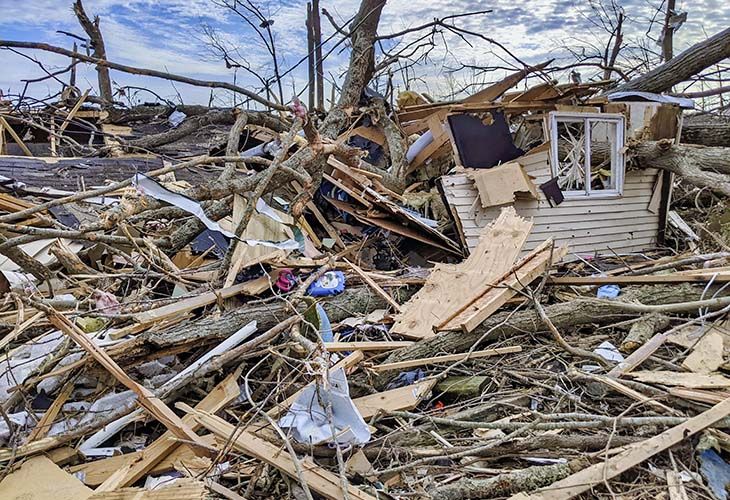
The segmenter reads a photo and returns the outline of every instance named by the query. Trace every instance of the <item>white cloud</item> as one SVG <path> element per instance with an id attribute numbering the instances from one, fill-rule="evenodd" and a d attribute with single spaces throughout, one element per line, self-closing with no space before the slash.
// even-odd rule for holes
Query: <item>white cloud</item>
<path id="1" fill-rule="evenodd" d="M 86 12 L 100 15 L 109 58 L 116 62 L 208 79 L 232 81 L 233 73 L 220 62 L 212 59 L 200 37 L 200 27 L 204 22 L 215 26 L 230 44 L 240 49 L 240 55 L 261 72 L 270 71 L 270 57 L 255 34 L 234 14 L 218 6 L 211 0 L 85 0 Z M 486 3 L 480 0 L 389 0 L 383 12 L 380 33 L 395 32 L 455 13 L 493 8 L 493 13 L 457 19 L 458 25 L 476 33 L 481 33 L 503 44 L 522 59 L 534 63 L 554 55 L 561 55 L 560 46 L 580 37 L 588 38 L 585 3 L 577 0 L 496 0 Z M 505 66 L 501 58 L 515 65 L 514 60 L 498 47 L 485 41 L 471 38 L 472 46 L 451 32 L 443 35 L 447 44 L 433 50 L 431 59 L 418 70 L 424 78 L 417 85 L 438 95 L 465 84 L 502 77 L 504 71 L 478 78 L 468 72 L 455 79 L 447 71 L 460 63 Z M 71 10 L 71 0 L 37 0 L 11 3 L 5 0 L 0 25 L 5 37 L 49 42 L 58 45 L 69 46 L 72 40 L 54 32 L 61 29 L 78 33 L 82 32 Z M 282 67 L 287 68 L 296 63 L 306 54 L 306 2 L 302 0 L 259 0 L 262 10 L 274 20 L 273 30 Z M 688 21 L 677 34 L 676 52 L 730 24 L 730 10 L 721 0 L 703 0 L 695 2 L 678 2 L 680 7 L 689 9 Z M 0 88 L 21 90 L 20 78 L 43 74 L 33 63 L 6 51 L 0 51 Z M 115 82 L 149 87 L 165 96 L 175 95 L 169 82 L 121 74 L 115 71 L 113 75 Z M 359 0 L 322 0 L 322 5 L 343 25 L 357 11 Z M 332 74 L 336 80 L 346 66 L 348 55 L 341 45 L 328 56 L 326 67 L 327 78 Z M 622 0 L 626 13 L 646 23 L 650 8 L 645 0 Z M 300 90 L 305 83 L 306 63 L 285 78 L 285 97 L 292 92 L 292 84 Z M 186 99 L 206 103 L 210 90 L 175 85 Z M 36 56 L 51 67 L 60 67 L 68 63 L 62 57 L 36 52 Z M 95 82 L 96 76 L 92 67 L 81 69 L 79 81 Z M 335 31 L 322 16 L 323 37 L 327 37 Z M 239 70 L 238 83 L 255 85 L 250 78 Z M 48 90 L 40 84 L 33 91 L 41 95 Z M 638 26 L 635 35 L 644 36 Z M 325 53 L 333 44 L 325 46 Z"/>

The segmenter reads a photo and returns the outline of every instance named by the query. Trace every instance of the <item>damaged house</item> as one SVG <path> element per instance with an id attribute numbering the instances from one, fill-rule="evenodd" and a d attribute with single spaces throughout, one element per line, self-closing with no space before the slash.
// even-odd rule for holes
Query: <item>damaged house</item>
<path id="1" fill-rule="evenodd" d="M 656 169 L 635 168 L 627 163 L 624 151 L 628 140 L 680 139 L 683 106 L 692 108 L 692 101 L 645 93 L 623 93 L 589 100 L 586 104 L 546 106 L 539 110 L 540 94 L 534 95 L 531 102 L 511 113 L 510 104 L 522 101 L 521 96 L 505 96 L 505 111 L 489 110 L 486 104 L 481 111 L 469 114 L 439 111 L 427 118 L 439 128 L 438 112 L 444 116 L 443 129 L 437 132 L 452 145 L 457 170 L 439 178 L 440 187 L 463 246 L 468 249 L 474 248 L 483 229 L 499 216 L 500 209 L 511 204 L 521 216 L 534 219 L 535 226 L 524 248 L 525 252 L 531 251 L 546 238 L 553 237 L 558 244 L 569 244 L 571 254 L 582 258 L 597 254 L 641 252 L 656 247 L 662 240 L 668 214 L 671 192 L 668 175 Z"/>

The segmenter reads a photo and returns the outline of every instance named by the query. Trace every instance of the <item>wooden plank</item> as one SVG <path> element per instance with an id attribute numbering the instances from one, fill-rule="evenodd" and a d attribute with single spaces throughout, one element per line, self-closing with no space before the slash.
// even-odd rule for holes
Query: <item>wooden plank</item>
<path id="1" fill-rule="evenodd" d="M 434 336 L 434 327 L 483 294 L 490 284 L 510 270 L 527 239 L 532 223 L 517 216 L 511 207 L 503 210 L 502 214 L 483 233 L 476 248 L 467 259 L 460 264 L 439 264 L 432 270 L 425 284 L 404 307 L 404 312 L 397 316 L 391 332 L 410 338 L 426 338 Z"/>
<path id="2" fill-rule="evenodd" d="M 88 96 L 91 89 L 87 89 L 81 96 L 69 112 L 63 122 L 59 128 L 58 133 L 62 134 L 70 123 L 85 101 Z"/>
<path id="3" fill-rule="evenodd" d="M 727 377 L 720 373 L 708 374 L 703 374 L 687 372 L 677 372 L 662 370 L 654 371 L 636 371 L 629 374 L 630 378 L 649 384 L 658 384 L 672 386 L 679 386 L 691 389 L 725 389 L 730 387 L 730 378 Z"/>
<path id="4" fill-rule="evenodd" d="M 152 490 L 148 490 L 143 488 L 123 488 L 113 491 L 105 491 L 93 494 L 87 500 L 204 500 L 210 498 L 208 494 L 208 489 L 205 483 L 191 479 L 183 478 L 163 487 Z"/>
<path id="5" fill-rule="evenodd" d="M 370 418 L 384 411 L 392 411 L 409 410 L 415 408 L 432 389 L 438 380 L 434 379 L 425 379 L 414 384 L 361 397 L 353 400 L 353 402 L 364 419 Z"/>
<path id="6" fill-rule="evenodd" d="M 177 302 L 164 306 L 135 314 L 131 317 L 140 324 L 149 324 L 169 318 L 173 316 L 186 313 L 198 308 L 211 304 L 220 299 L 226 299 L 241 294 L 252 295 L 256 295 L 264 291 L 269 290 L 271 283 L 277 279 L 274 272 L 271 276 L 267 275 L 252 280 L 215 291 L 206 292 L 197 296 L 181 299 Z"/>
<path id="7" fill-rule="evenodd" d="M 454 249 L 426 236 L 411 228 L 385 218 L 377 218 L 365 216 L 359 213 L 355 207 L 347 203 L 327 197 L 324 197 L 327 201 L 337 208 L 351 215 L 364 224 L 385 229 L 400 235 L 444 250 L 451 253 L 462 254 Z"/>
<path id="8" fill-rule="evenodd" d="M 128 486 L 140 479 L 146 474 L 157 464 L 179 446 L 171 432 L 167 431 L 142 451 L 140 459 L 132 465 L 120 482 L 120 486 Z M 234 372 L 225 378 L 196 405 L 196 409 L 213 412 L 219 411 L 241 395 L 237 380 L 240 373 Z M 191 417 L 187 415 L 183 417 L 182 422 L 194 431 L 198 430 L 197 422 Z"/>
<path id="9" fill-rule="evenodd" d="M 358 266 L 344 258 L 344 260 L 363 281 L 367 284 L 397 312 L 402 312 L 401 306 L 366 273 Z"/>
<path id="10" fill-rule="evenodd" d="M 553 249 L 553 240 L 548 240 L 525 257 L 512 269 L 482 295 L 473 301 L 461 311 L 439 326 L 438 330 L 454 330 L 459 329 L 467 333 L 473 331 L 485 320 L 495 312 L 527 285 L 544 273 L 546 269 L 564 257 L 568 251 L 568 247 L 564 246 Z"/>
<path id="11" fill-rule="evenodd" d="M 352 197 L 367 208 L 372 208 L 372 203 L 364 198 L 363 196 L 357 193 L 352 189 L 340 181 L 328 174 L 324 173 L 323 178 L 331 183 Z"/>
<path id="12" fill-rule="evenodd" d="M 721 420 L 730 414 L 730 397 L 706 411 L 682 423 L 648 439 L 628 446 L 621 452 L 594 465 L 588 467 L 531 494 L 527 495 L 523 494 L 510 497 L 511 499 L 548 500 L 568 500 L 588 491 L 595 485 L 603 483 L 613 478 L 659 453 L 701 431 Z"/>
<path id="13" fill-rule="evenodd" d="M 143 459 L 144 450 L 92 461 L 69 467 L 67 471 L 71 473 L 82 472 L 84 483 L 92 488 L 101 484 L 119 469 L 127 469 L 137 461 Z M 189 446 L 183 445 L 172 439 L 173 449 L 156 464 L 148 470 L 147 475 L 158 475 L 164 472 L 174 470 L 176 464 L 182 463 L 194 459 L 196 455 Z M 200 436 L 201 441 L 210 447 L 214 447 L 217 439 L 212 433 Z M 197 421 L 192 426 L 198 428 Z"/>
<path id="14" fill-rule="evenodd" d="M 203 426 L 218 436 L 230 441 L 234 449 L 239 452 L 262 461 L 278 469 L 294 480 L 298 480 L 297 468 L 291 457 L 277 446 L 244 429 L 240 429 L 211 413 L 193 409 L 184 405 L 178 405 L 193 416 Z M 340 477 L 319 466 L 309 456 L 299 460 L 303 479 L 312 490 L 331 500 L 338 500 L 345 497 L 342 490 Z M 346 489 L 348 498 L 360 500 L 376 500 L 373 496 L 349 484 Z"/>
<path id="15" fill-rule="evenodd" d="M 598 382 L 607 386 L 617 392 L 653 408 L 661 413 L 666 413 L 670 415 L 679 415 L 678 411 L 663 404 L 625 385 L 614 378 L 603 375 L 581 372 L 580 377 Z"/>
<path id="16" fill-rule="evenodd" d="M 131 379 L 117 363 L 101 348 L 88 338 L 84 332 L 64 316 L 49 308 L 46 312 L 49 322 L 68 336 L 88 353 L 118 381 L 137 395 L 138 401 L 147 411 L 151 415 L 161 423 L 177 437 L 195 443 L 199 442 L 199 437 L 163 402 L 153 394 L 150 390 Z"/>
<path id="17" fill-rule="evenodd" d="M 412 367 L 469 360 L 473 359 L 497 356 L 519 352 L 523 351 L 521 346 L 512 346 L 506 347 L 476 351 L 469 353 L 462 353 L 440 356 L 426 358 L 422 358 L 399 362 L 379 364 L 371 368 L 376 372 L 383 372 L 393 370 L 399 370 Z"/>
<path id="18" fill-rule="evenodd" d="M 34 156 L 22 140 L 7 122 L 4 117 L 0 116 L 0 129 L 5 128 L 10 135 L 27 156 L 32 157 Z"/>
<path id="19" fill-rule="evenodd" d="M 467 103 L 488 101 L 492 101 L 496 99 L 521 81 L 529 74 L 536 71 L 540 71 L 546 67 L 549 62 L 545 62 L 535 66 L 525 68 L 509 75 L 500 81 L 464 99 L 463 102 Z"/>
<path id="20" fill-rule="evenodd" d="M 411 341 L 369 341 L 365 342 L 325 342 L 324 347 L 331 352 L 354 351 L 361 351 L 365 352 L 370 351 L 385 351 L 399 349 L 405 347 L 409 347 L 415 343 Z"/>

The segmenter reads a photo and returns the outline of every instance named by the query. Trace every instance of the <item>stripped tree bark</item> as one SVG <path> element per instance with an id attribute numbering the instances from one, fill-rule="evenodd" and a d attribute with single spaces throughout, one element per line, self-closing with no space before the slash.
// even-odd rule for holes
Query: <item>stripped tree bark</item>
<path id="1" fill-rule="evenodd" d="M 99 26 L 100 20 L 98 16 L 95 16 L 93 22 L 87 15 L 83 7 L 81 0 L 76 0 L 73 6 L 74 12 L 84 30 L 90 38 L 90 44 L 94 51 L 93 57 L 102 61 L 106 61 L 106 50 L 102 34 Z M 107 103 L 111 104 L 113 100 L 112 86 L 108 67 L 101 64 L 97 64 L 96 68 L 98 75 L 98 82 L 100 95 L 99 97 Z"/>

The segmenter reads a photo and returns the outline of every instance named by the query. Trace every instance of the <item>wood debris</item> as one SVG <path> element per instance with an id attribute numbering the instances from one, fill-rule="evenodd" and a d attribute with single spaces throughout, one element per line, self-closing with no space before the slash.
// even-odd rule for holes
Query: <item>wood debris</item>
<path id="1" fill-rule="evenodd" d="M 91 41 L 87 51 L 0 39 L 0 48 L 49 51 L 74 59 L 59 95 L 29 105 L 22 95 L 0 104 L 0 499 L 201 499 L 206 498 L 411 499 L 705 498 L 712 485 L 698 455 L 711 446 L 723 462 L 730 452 L 726 433 L 730 412 L 730 305 L 729 156 L 724 147 L 683 144 L 684 119 L 693 120 L 688 99 L 662 94 L 729 56 L 728 29 L 658 67 L 650 82 L 642 75 L 619 86 L 609 76 L 560 83 L 552 61 L 519 67 L 466 95 L 439 101 L 414 91 L 377 93 L 374 54 L 382 3 L 364 0 L 350 27 L 338 29 L 352 58 L 347 76 L 325 104 L 320 5 L 313 1 L 307 17 L 310 105 L 284 100 L 280 77 L 262 95 L 232 83 L 206 81 L 107 61 L 100 27 L 76 0 L 72 8 Z M 238 108 L 115 103 L 110 72 L 125 72 L 240 94 L 250 101 Z M 77 86 L 74 67 L 82 63 L 97 66 L 100 92 Z M 274 21 L 262 18 L 252 25 L 267 29 Z"/>

